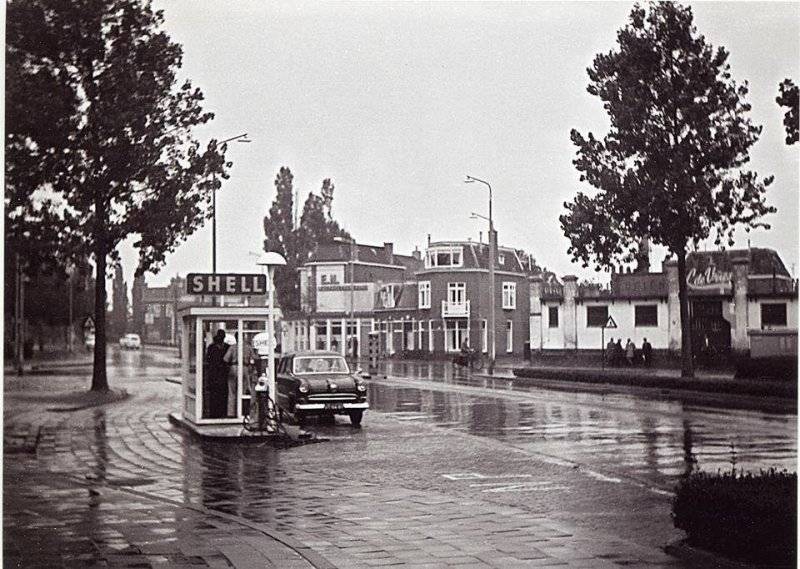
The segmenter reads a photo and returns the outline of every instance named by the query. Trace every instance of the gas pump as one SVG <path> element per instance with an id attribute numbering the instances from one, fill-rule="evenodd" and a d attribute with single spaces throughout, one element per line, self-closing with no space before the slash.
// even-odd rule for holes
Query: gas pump
<path id="1" fill-rule="evenodd" d="M 270 342 L 274 342 L 267 333 L 258 333 L 252 339 L 253 356 L 252 363 L 257 380 L 253 386 L 251 383 L 251 402 L 249 412 L 244 418 L 243 423 L 244 428 L 251 431 L 266 431 L 277 432 L 281 426 L 281 422 L 274 399 L 275 395 L 269 392 L 269 379 L 270 367 L 269 363 L 270 347 Z"/>

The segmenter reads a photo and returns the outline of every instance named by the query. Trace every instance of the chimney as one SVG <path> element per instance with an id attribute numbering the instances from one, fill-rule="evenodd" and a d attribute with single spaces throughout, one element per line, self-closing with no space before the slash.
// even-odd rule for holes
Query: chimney
<path id="1" fill-rule="evenodd" d="M 415 248 L 413 252 L 412 253 L 413 258 L 417 259 L 415 260 L 421 261 L 421 253 L 417 246 L 415 246 Z"/>
<path id="2" fill-rule="evenodd" d="M 430 246 L 431 241 L 431 237 L 430 232 L 427 236 L 427 245 Z"/>
<path id="3" fill-rule="evenodd" d="M 482 231 L 479 231 L 479 243 L 482 244 Z"/>
<path id="4" fill-rule="evenodd" d="M 393 249 L 393 243 L 384 242 L 384 246 L 385 256 L 388 264 L 394 264 Z"/>

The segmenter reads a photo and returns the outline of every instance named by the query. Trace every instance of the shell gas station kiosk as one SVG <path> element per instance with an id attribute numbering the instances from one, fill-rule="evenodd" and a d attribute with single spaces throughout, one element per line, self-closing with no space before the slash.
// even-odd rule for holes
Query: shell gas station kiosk
<path id="1" fill-rule="evenodd" d="M 221 300 L 214 306 L 189 306 L 178 311 L 180 325 L 182 402 L 180 411 L 171 413 L 169 418 L 172 423 L 205 437 L 269 436 L 281 428 L 271 401 L 275 398 L 275 310 L 271 285 L 273 269 L 284 258 L 268 252 L 280 261 L 268 264 L 269 276 L 262 274 L 188 274 L 186 291 L 191 295 L 212 295 Z M 224 306 L 224 295 L 256 295 L 267 294 L 267 306 Z M 209 349 L 217 336 L 217 347 Z M 219 363 L 224 352 L 224 366 Z M 225 342 L 220 344 L 223 333 Z"/>

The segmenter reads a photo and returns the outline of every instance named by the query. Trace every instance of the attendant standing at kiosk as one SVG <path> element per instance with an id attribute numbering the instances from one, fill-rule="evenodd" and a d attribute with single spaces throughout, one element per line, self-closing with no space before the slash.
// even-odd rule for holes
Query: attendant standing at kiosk
<path id="1" fill-rule="evenodd" d="M 226 417 L 236 417 L 236 411 L 238 379 L 238 349 L 237 342 L 235 337 L 227 336 L 226 339 L 227 350 L 224 357 L 224 360 L 228 367 L 227 376 L 227 402 Z"/>
<path id="2" fill-rule="evenodd" d="M 225 417 L 227 410 L 228 388 L 228 376 L 229 366 L 225 361 L 225 355 L 228 347 L 225 343 L 226 332 L 220 328 L 215 334 L 213 341 L 207 348 L 205 360 L 207 372 L 208 392 L 210 399 L 208 407 L 210 418 L 220 418 Z"/>

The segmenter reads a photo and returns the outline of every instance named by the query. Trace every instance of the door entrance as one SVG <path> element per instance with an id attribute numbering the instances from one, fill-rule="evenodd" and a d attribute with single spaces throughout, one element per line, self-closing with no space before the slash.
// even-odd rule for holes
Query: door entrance
<path id="1" fill-rule="evenodd" d="M 722 300 L 705 300 L 703 301 L 692 301 L 691 306 L 692 348 L 694 355 L 698 362 L 706 364 L 715 364 L 720 363 L 726 359 L 731 349 L 731 338 L 730 323 L 722 315 Z"/>

